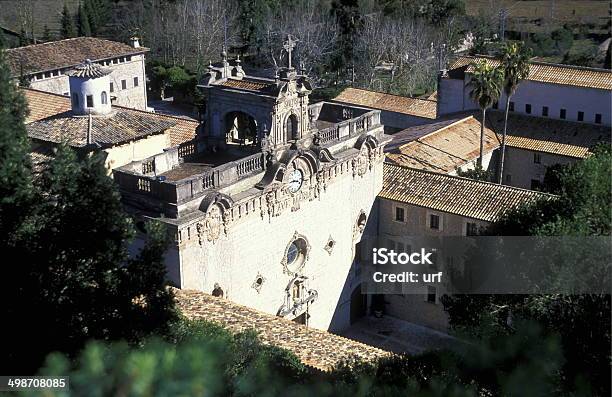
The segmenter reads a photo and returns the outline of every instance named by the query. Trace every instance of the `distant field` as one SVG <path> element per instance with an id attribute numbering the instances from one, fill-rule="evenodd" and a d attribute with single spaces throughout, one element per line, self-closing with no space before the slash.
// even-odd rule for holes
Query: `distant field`
<path id="1" fill-rule="evenodd" d="M 605 25 L 609 18 L 610 0 L 465 0 L 467 13 L 471 15 L 477 15 L 481 12 L 491 15 L 496 15 L 502 7 L 508 10 L 508 28 L 533 32 L 541 30 L 543 22 L 548 22 L 553 17 L 552 23 L 558 25 L 566 23 L 591 25 L 589 29 L 592 33 L 605 33 Z M 78 6 L 79 0 L 0 0 L 0 25 L 16 31 L 20 31 L 20 22 L 23 18 L 23 10 L 27 8 L 28 4 L 33 4 L 34 10 L 34 18 L 36 26 L 35 33 L 40 36 L 46 23 L 54 35 L 59 33 L 61 12 L 65 1 L 74 15 Z M 117 5 L 121 8 L 129 10 L 129 1 L 119 0 Z"/>
<path id="2" fill-rule="evenodd" d="M 21 28 L 20 24 L 23 19 L 23 15 L 29 4 L 32 4 L 35 27 L 35 34 L 41 36 L 46 24 L 54 35 L 59 34 L 61 13 L 65 1 L 74 15 L 78 7 L 79 0 L 0 0 L 0 25 L 7 28 L 18 32 Z"/>
<path id="3" fill-rule="evenodd" d="M 509 26 L 522 27 L 529 31 L 538 31 L 543 21 L 550 21 L 551 15 L 553 24 L 562 25 L 566 23 L 575 24 L 587 24 L 594 25 L 590 30 L 594 33 L 602 33 L 609 16 L 610 1 L 592 0 L 465 0 L 467 13 L 471 15 L 477 15 L 481 12 L 496 14 L 503 8 L 508 10 L 508 18 Z"/>

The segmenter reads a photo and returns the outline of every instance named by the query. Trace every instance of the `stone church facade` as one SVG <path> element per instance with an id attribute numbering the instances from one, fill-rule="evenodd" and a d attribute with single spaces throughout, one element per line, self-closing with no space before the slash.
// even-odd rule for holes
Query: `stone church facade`
<path id="1" fill-rule="evenodd" d="M 221 66 L 210 66 L 201 87 L 207 99 L 206 115 L 194 141 L 115 170 L 114 175 L 127 206 L 137 219 L 157 219 L 165 223 L 175 239 L 166 256 L 169 277 L 177 287 L 205 291 L 257 309 L 321 329 L 342 330 L 350 324 L 351 318 L 365 313 L 365 305 L 353 263 L 362 237 L 377 231 L 370 214 L 383 180 L 383 149 L 388 139 L 380 122 L 380 111 L 331 103 L 309 104 L 310 82 L 290 67 L 282 69 L 275 80 L 246 76 L 237 59 L 231 66 L 224 54 Z"/>

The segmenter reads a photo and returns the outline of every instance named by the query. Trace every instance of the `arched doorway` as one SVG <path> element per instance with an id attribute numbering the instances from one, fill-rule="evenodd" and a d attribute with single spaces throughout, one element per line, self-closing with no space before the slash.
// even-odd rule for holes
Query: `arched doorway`
<path id="1" fill-rule="evenodd" d="M 358 320 L 366 315 L 367 311 L 367 295 L 362 293 L 361 283 L 359 286 L 355 288 L 351 294 L 350 305 L 350 324 L 354 323 Z"/>
<path id="2" fill-rule="evenodd" d="M 254 118 L 243 112 L 237 111 L 233 111 L 226 114 L 224 118 L 226 142 L 243 145 L 254 144 L 257 140 L 257 124 Z"/>

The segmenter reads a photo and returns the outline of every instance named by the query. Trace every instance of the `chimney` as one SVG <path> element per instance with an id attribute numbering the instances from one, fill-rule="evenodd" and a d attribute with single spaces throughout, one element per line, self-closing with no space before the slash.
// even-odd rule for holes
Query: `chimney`
<path id="1" fill-rule="evenodd" d="M 130 38 L 130 45 L 134 48 L 140 48 L 140 39 L 137 37 L 135 36 Z"/>

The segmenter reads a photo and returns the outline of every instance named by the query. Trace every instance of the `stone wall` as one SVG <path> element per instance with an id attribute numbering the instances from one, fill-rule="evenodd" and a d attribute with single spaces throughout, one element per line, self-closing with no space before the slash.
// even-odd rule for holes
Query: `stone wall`
<path id="1" fill-rule="evenodd" d="M 547 167 L 557 164 L 566 164 L 578 161 L 579 159 L 560 155 L 538 152 L 512 147 L 506 147 L 503 182 L 507 185 L 528 189 L 532 189 L 532 180 L 539 183 L 543 182 Z M 536 162 L 536 153 L 539 157 L 539 163 Z"/>

